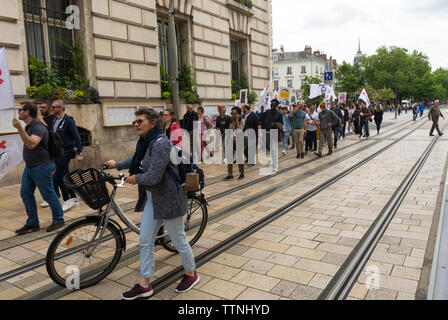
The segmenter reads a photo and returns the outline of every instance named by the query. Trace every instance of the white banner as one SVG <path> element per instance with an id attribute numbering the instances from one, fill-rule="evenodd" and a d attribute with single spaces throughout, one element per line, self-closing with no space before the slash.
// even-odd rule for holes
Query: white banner
<path id="1" fill-rule="evenodd" d="M 339 93 L 338 102 L 341 103 L 346 103 L 347 99 L 347 94 L 345 93 Z"/>
<path id="2" fill-rule="evenodd" d="M 258 111 L 261 110 L 261 107 L 264 106 L 264 110 L 270 109 L 270 86 L 271 82 L 269 81 L 267 85 L 263 91 L 261 93 L 259 97 L 257 108 Z"/>
<path id="3" fill-rule="evenodd" d="M 324 84 L 310 84 L 310 94 L 309 99 L 312 99 L 325 94 L 327 90 L 326 85 Z"/>
<path id="4" fill-rule="evenodd" d="M 361 94 L 358 99 L 358 100 L 362 100 L 366 102 L 366 106 L 369 107 L 370 103 L 370 101 L 368 97 L 368 95 L 365 89 L 364 88 Z"/>
<path id="5" fill-rule="evenodd" d="M 6 56 L 6 51 L 3 47 L 0 50 L 0 110 L 9 109 L 14 108 L 15 104 L 14 101 L 14 97 L 10 74 Z"/>
<path id="6" fill-rule="evenodd" d="M 17 133 L 16 135 L 0 136 L 0 180 L 9 172 L 19 164 L 23 159 L 23 143 L 19 135 Z"/>

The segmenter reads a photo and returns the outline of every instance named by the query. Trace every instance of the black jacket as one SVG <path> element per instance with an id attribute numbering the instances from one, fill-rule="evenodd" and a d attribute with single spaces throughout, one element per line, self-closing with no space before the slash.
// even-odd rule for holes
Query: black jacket
<path id="1" fill-rule="evenodd" d="M 73 153 L 75 151 L 74 148 L 76 146 L 78 154 L 82 153 L 83 148 L 78 130 L 76 124 L 74 120 L 71 116 L 65 115 L 59 124 L 56 132 L 62 140 L 64 145 L 64 152 L 69 153 L 69 152 Z M 49 126 L 52 131 L 55 123 L 57 119 L 55 117 L 50 121 Z"/>
<path id="2" fill-rule="evenodd" d="M 191 114 L 187 112 L 186 113 L 183 118 L 182 124 L 182 128 L 188 131 L 193 131 L 194 127 L 194 121 L 198 121 L 199 120 L 199 116 L 198 115 L 194 110 Z"/>

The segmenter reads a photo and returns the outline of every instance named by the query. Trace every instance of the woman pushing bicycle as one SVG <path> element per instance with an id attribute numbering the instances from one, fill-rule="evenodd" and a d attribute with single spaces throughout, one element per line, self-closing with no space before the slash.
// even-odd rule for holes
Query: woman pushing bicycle
<path id="1" fill-rule="evenodd" d="M 177 167 L 171 163 L 170 156 L 172 144 L 161 129 L 163 124 L 158 112 L 150 109 L 142 108 L 135 113 L 137 119 L 133 122 L 137 135 L 141 137 L 138 142 L 135 154 L 127 159 L 120 162 L 111 159 L 105 163 L 112 169 L 116 168 L 120 170 L 129 169 L 130 175 L 126 182 L 130 184 L 139 186 L 139 197 L 135 212 L 143 212 L 140 230 L 140 270 L 141 276 L 140 283 L 135 285 L 131 290 L 122 294 L 123 299 L 128 300 L 151 296 L 153 292 L 150 280 L 153 276 L 155 263 L 154 252 L 155 238 L 161 226 L 165 225 L 174 246 L 180 254 L 185 273 L 181 282 L 176 288 L 176 292 L 185 292 L 193 288 L 200 280 L 199 275 L 195 272 L 196 266 L 193 253 L 185 232 L 184 216 L 187 211 L 187 194 L 182 187 L 178 186 L 170 173 L 177 174 Z"/>

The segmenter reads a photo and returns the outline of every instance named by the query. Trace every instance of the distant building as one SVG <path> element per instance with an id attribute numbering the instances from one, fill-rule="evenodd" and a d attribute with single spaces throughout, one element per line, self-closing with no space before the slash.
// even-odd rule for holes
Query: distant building
<path id="1" fill-rule="evenodd" d="M 360 40 L 359 38 L 358 51 L 354 59 L 354 64 L 359 64 L 361 59 L 364 55 L 361 50 L 360 44 Z"/>
<path id="2" fill-rule="evenodd" d="M 313 52 L 311 46 L 306 46 L 304 51 L 294 52 L 285 52 L 283 45 L 280 50 L 275 51 L 273 55 L 274 61 L 274 68 L 273 87 L 274 91 L 278 91 L 282 87 L 286 87 L 293 88 L 296 92 L 300 94 L 306 77 L 311 76 L 319 78 L 323 80 L 325 72 L 334 72 L 338 67 L 336 59 L 331 58 L 327 59 L 327 54 L 322 53 L 318 50 Z"/>

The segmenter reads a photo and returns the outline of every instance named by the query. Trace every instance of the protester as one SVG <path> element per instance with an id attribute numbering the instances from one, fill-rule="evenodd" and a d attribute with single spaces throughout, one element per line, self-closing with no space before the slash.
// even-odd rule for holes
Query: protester
<path id="1" fill-rule="evenodd" d="M 376 124 L 377 130 L 377 134 L 381 133 L 380 132 L 381 126 L 381 124 L 383 120 L 383 110 L 379 107 L 381 106 L 376 106 L 374 110 L 374 120 Z"/>
<path id="2" fill-rule="evenodd" d="M 231 119 L 227 114 L 226 116 L 226 108 L 222 106 L 218 106 L 218 109 L 219 115 L 216 119 L 216 128 L 219 132 L 221 136 L 221 140 L 223 148 L 223 152 L 225 149 L 225 133 L 228 128 L 229 130 L 229 127 Z M 216 144 L 217 148 L 219 146 L 218 141 Z M 220 149 L 215 149 L 218 150 Z"/>
<path id="3" fill-rule="evenodd" d="M 369 107 L 368 109 L 365 102 L 362 102 L 362 107 L 360 115 L 360 123 L 359 134 L 359 138 L 364 137 L 368 138 L 369 136 L 369 122 L 372 121 L 371 118 L 371 113 Z M 362 133 L 363 129 L 365 130 L 364 132 L 364 136 Z"/>
<path id="4" fill-rule="evenodd" d="M 272 129 L 277 129 L 279 133 L 283 132 L 283 117 L 280 111 L 277 110 L 277 109 L 279 105 L 279 101 L 276 99 L 272 99 L 271 102 L 271 109 L 266 111 L 265 112 L 266 129 L 269 130 L 269 136 L 268 134 L 269 139 L 266 139 L 266 146 L 267 150 L 270 150 L 270 140 L 271 136 L 270 131 Z M 278 138 L 281 139 L 281 133 Z"/>
<path id="5" fill-rule="evenodd" d="M 201 105 L 198 108 L 198 127 L 200 140 L 201 152 L 201 161 L 203 161 L 204 155 L 204 150 L 207 146 L 208 133 L 207 131 L 212 128 L 212 123 L 209 117 L 204 114 L 204 109 Z M 212 151 L 207 148 L 208 153 L 212 156 L 213 156 L 213 151 Z"/>
<path id="6" fill-rule="evenodd" d="M 331 111 L 332 111 L 339 117 L 339 121 L 333 123 L 332 130 L 333 130 L 334 138 L 334 149 L 337 149 L 337 144 L 340 136 L 340 132 L 342 128 L 344 120 L 344 115 L 340 108 L 339 108 L 335 102 L 334 101 L 331 105 Z"/>
<path id="7" fill-rule="evenodd" d="M 303 110 L 303 106 L 297 106 L 293 109 L 292 126 L 293 132 L 296 144 L 296 150 L 297 154 L 296 158 L 304 158 L 305 153 L 304 146 L 305 124 L 305 120 L 306 114 Z"/>
<path id="8" fill-rule="evenodd" d="M 59 199 L 62 193 L 63 202 L 62 206 L 64 213 L 75 206 L 79 206 L 79 202 L 73 190 L 67 188 L 63 180 L 64 176 L 69 173 L 69 165 L 71 160 L 74 159 L 78 162 L 85 160 L 82 153 L 83 149 L 80 136 L 74 119 L 65 113 L 65 103 L 61 100 L 55 100 L 52 104 L 52 108 L 54 117 L 49 124 L 51 130 L 59 135 L 64 145 L 64 155 L 59 159 L 55 159 L 56 163 L 56 170 L 54 176 L 54 188 Z M 41 205 L 41 207 L 48 207 L 49 205 L 45 200 Z"/>
<path id="9" fill-rule="evenodd" d="M 307 114 L 305 119 L 306 123 L 306 136 L 305 141 L 306 139 L 305 148 L 305 154 L 307 154 L 309 150 L 310 151 L 316 152 L 317 150 L 317 131 L 318 127 L 317 123 L 319 119 L 318 113 L 314 111 L 314 106 L 310 106 L 309 108 L 309 112 Z"/>
<path id="10" fill-rule="evenodd" d="M 45 101 L 44 101 L 39 104 L 39 107 L 40 115 L 37 116 L 38 120 L 42 122 L 46 127 L 50 128 L 51 122 L 52 124 L 55 118 L 53 111 L 54 109 L 51 108 L 51 102 Z"/>
<path id="11" fill-rule="evenodd" d="M 193 106 L 189 103 L 187 106 L 187 111 L 183 117 L 182 124 L 182 129 L 186 130 L 189 134 L 190 138 L 190 154 L 193 154 L 193 139 L 194 121 L 198 121 L 199 117 L 197 113 L 193 110 Z"/>
<path id="12" fill-rule="evenodd" d="M 345 138 L 346 131 L 347 129 L 347 125 L 349 122 L 350 118 L 350 114 L 347 106 L 343 103 L 341 103 L 341 111 L 342 111 L 344 115 L 344 119 L 342 124 L 340 125 L 342 126 L 341 131 L 341 135 L 344 140 Z"/>
<path id="13" fill-rule="evenodd" d="M 353 116 L 355 109 L 353 104 L 350 104 L 349 109 L 349 118 L 348 133 L 355 132 L 354 127 L 354 120 Z"/>
<path id="14" fill-rule="evenodd" d="M 166 228 L 174 246 L 179 253 L 184 269 L 183 281 L 176 287 L 175 292 L 186 292 L 193 288 L 200 280 L 196 270 L 195 258 L 185 232 L 184 216 L 187 210 L 187 194 L 177 183 L 174 175 L 178 176 L 177 167 L 170 162 L 170 155 L 172 144 L 164 134 L 162 128 L 163 124 L 157 112 L 145 108 L 135 112 L 136 118 L 134 124 L 137 134 L 140 138 L 137 145 L 135 154 L 129 158 L 120 162 L 110 160 L 105 163 L 111 168 L 117 168 L 118 170 L 129 169 L 130 176 L 126 182 L 130 184 L 139 186 L 139 198 L 135 212 L 143 212 L 140 229 L 140 282 L 130 290 L 122 294 L 124 300 L 132 300 L 144 297 L 149 297 L 154 293 L 150 281 L 154 274 L 154 246 L 156 234 L 163 224 Z"/>
<path id="15" fill-rule="evenodd" d="M 182 130 L 180 126 L 176 121 L 175 115 L 174 111 L 170 109 L 166 109 L 163 113 L 164 128 L 164 132 L 165 134 L 170 140 L 173 144 L 180 148 L 182 148 Z"/>
<path id="16" fill-rule="evenodd" d="M 423 102 L 421 102 L 421 104 L 419 106 L 420 118 L 422 118 L 424 113 L 425 106 Z"/>
<path id="17" fill-rule="evenodd" d="M 417 121 L 416 120 L 418 116 L 418 107 L 417 103 L 415 103 L 412 108 L 413 116 L 413 121 Z"/>
<path id="18" fill-rule="evenodd" d="M 248 162 L 250 167 L 254 166 L 256 161 L 256 152 L 258 144 L 258 140 L 259 130 L 261 130 L 261 125 L 258 117 L 251 109 L 251 104 L 246 104 L 242 106 L 242 110 L 245 116 L 245 122 L 243 131 L 246 133 L 245 138 L 245 156 Z M 255 143 L 255 153 L 249 155 L 249 144 L 252 144 Z M 255 140 L 253 142 L 249 137 L 255 136 Z M 253 133 L 248 133 L 251 129 Z"/>
<path id="19" fill-rule="evenodd" d="M 48 150 L 49 146 L 49 131 L 37 118 L 37 109 L 35 105 L 31 103 L 25 103 L 19 111 L 19 119 L 25 122 L 26 126 L 24 129 L 18 119 L 13 118 L 13 125 L 17 130 L 24 144 L 23 153 L 23 157 L 25 164 L 25 169 L 23 173 L 20 192 L 27 214 L 28 218 L 25 225 L 14 232 L 19 235 L 39 231 L 40 227 L 38 216 L 36 200 L 34 194 L 36 187 L 38 188 L 44 200 L 49 203 L 52 213 L 52 224 L 47 228 L 46 232 L 51 232 L 64 226 L 63 211 L 54 188 L 52 175 L 55 169 L 55 165 L 51 158 Z"/>
<path id="20" fill-rule="evenodd" d="M 282 155 L 284 156 L 288 153 L 289 139 L 289 138 L 291 134 L 291 116 L 288 112 L 288 108 L 284 107 L 283 109 L 282 107 L 283 121 L 283 148 Z"/>
<path id="21" fill-rule="evenodd" d="M 229 129 L 234 131 L 237 130 L 243 130 L 245 126 L 245 119 L 242 118 L 241 111 L 240 107 L 233 107 L 231 113 L 231 121 L 229 125 Z M 228 161 L 228 175 L 224 180 L 233 180 L 233 157 L 235 154 L 237 146 L 236 143 L 236 137 L 233 135 L 229 135 L 227 136 L 232 139 L 226 139 L 226 144 L 225 142 L 227 152 L 233 149 L 232 157 Z M 237 153 L 237 159 L 240 175 L 239 180 L 245 179 L 244 172 L 244 161 L 241 154 Z"/>
<path id="22" fill-rule="evenodd" d="M 319 118 L 318 125 L 320 126 L 319 139 L 319 147 L 317 155 L 318 157 L 322 157 L 322 151 L 325 137 L 328 142 L 328 148 L 329 150 L 328 155 L 331 155 L 333 152 L 333 144 L 331 143 L 332 139 L 332 128 L 333 124 L 338 122 L 339 120 L 338 116 L 331 110 L 327 110 L 325 101 L 323 101 L 319 104 L 321 111 L 319 114 Z"/>
<path id="23" fill-rule="evenodd" d="M 440 130 L 438 125 L 439 117 L 442 117 L 445 121 L 445 118 L 439 107 L 439 100 L 435 100 L 434 104 L 430 109 L 428 115 L 429 121 L 432 121 L 433 123 L 432 127 L 430 131 L 430 136 L 434 136 L 433 133 L 435 129 L 436 129 L 439 135 L 440 136 L 444 135 L 443 134 Z"/>

